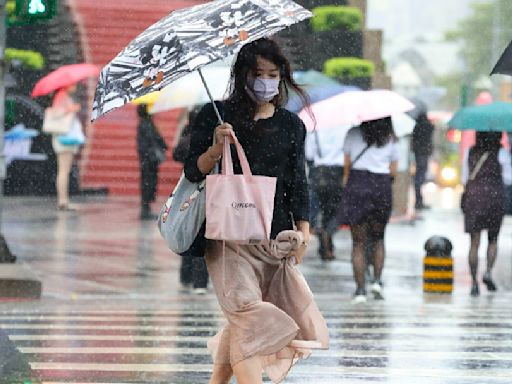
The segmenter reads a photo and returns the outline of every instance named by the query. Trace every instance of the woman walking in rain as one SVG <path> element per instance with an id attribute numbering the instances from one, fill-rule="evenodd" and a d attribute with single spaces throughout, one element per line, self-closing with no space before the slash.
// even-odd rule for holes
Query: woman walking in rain
<path id="1" fill-rule="evenodd" d="M 57 169 L 56 186 L 58 210 L 63 211 L 72 211 L 76 209 L 69 204 L 69 180 L 74 157 L 79 151 L 80 144 L 65 145 L 60 142 L 59 135 L 53 135 L 52 140 L 52 146 L 57 158 Z M 81 108 L 80 104 L 74 102 L 72 96 L 77 90 L 77 85 L 72 85 L 68 87 L 59 89 L 55 94 L 53 100 L 52 107 L 60 110 L 67 114 L 73 114 L 71 125 L 67 134 L 71 135 L 83 137 L 82 125 L 78 117 L 78 113 Z"/>
<path id="2" fill-rule="evenodd" d="M 294 114 L 282 108 L 286 101 L 289 87 L 304 95 L 292 79 L 290 65 L 274 41 L 267 39 L 260 39 L 244 46 L 238 54 L 232 70 L 231 92 L 227 102 L 218 105 L 227 123 L 218 125 L 212 104 L 205 106 L 199 114 L 192 129 L 191 148 L 185 166 L 185 176 L 193 182 L 203 179 L 222 158 L 224 139 L 233 129 L 245 152 L 254 174 L 276 177 L 277 181 L 270 245 L 238 245 L 230 242 L 210 241 L 206 249 L 206 262 L 215 291 L 228 323 L 208 344 L 215 359 L 210 384 L 228 383 L 233 373 L 239 384 L 261 384 L 263 369 L 274 383 L 282 381 L 297 358 L 309 356 L 310 348 L 328 348 L 328 332 L 326 324 L 315 303 L 311 292 L 302 275 L 294 264 L 300 262 L 306 250 L 309 238 L 308 207 L 308 187 L 305 172 L 304 144 L 305 128 L 301 120 Z M 235 172 L 241 173 L 240 164 L 233 150 Z M 212 145 L 214 134 L 217 144 Z"/>
<path id="3" fill-rule="evenodd" d="M 396 174 L 398 157 L 398 146 L 390 117 L 382 119 L 365 122 L 359 127 L 352 128 L 347 135 L 344 145 L 345 160 L 344 165 L 344 182 L 345 187 L 341 205 L 339 221 L 343 224 L 350 225 L 352 240 L 352 264 L 356 287 L 353 303 L 362 303 L 366 301 L 365 268 L 366 270 L 365 251 L 368 243 L 372 243 L 374 266 L 374 273 L 371 291 L 376 299 L 383 299 L 381 277 L 384 264 L 385 254 L 384 237 L 385 229 L 391 214 L 392 204 L 392 179 Z"/>
<path id="4" fill-rule="evenodd" d="M 466 155 L 463 163 L 462 180 L 466 186 L 462 201 L 462 209 L 464 213 L 465 232 L 470 234 L 470 240 L 469 263 L 472 280 L 471 296 L 478 296 L 480 293 L 477 275 L 478 269 L 478 250 L 480 243 L 481 233 L 484 229 L 488 231 L 487 266 L 482 280 L 489 291 L 496 291 L 497 288 L 492 278 L 492 269 L 496 261 L 498 237 L 505 210 L 505 193 L 504 182 L 510 183 L 509 180 L 504 180 L 504 176 L 510 178 L 511 167 L 510 159 L 505 150 L 501 148 L 502 132 L 476 132 L 476 143 Z"/>

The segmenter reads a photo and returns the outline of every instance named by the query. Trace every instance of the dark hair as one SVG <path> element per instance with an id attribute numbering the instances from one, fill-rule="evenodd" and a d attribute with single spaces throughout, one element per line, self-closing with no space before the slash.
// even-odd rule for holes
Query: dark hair
<path id="1" fill-rule="evenodd" d="M 476 132 L 476 141 L 474 149 L 480 151 L 498 151 L 501 147 L 501 143 L 502 133 L 500 132 Z"/>
<path id="2" fill-rule="evenodd" d="M 391 141 L 396 141 L 396 137 L 394 133 L 393 128 L 391 117 L 387 117 L 385 118 L 363 122 L 360 127 L 361 127 L 363 138 L 367 145 L 371 146 L 376 145 L 377 147 L 381 147 L 385 145 Z"/>
<path id="3" fill-rule="evenodd" d="M 146 104 L 139 104 L 137 107 L 137 112 L 139 117 L 141 118 L 145 118 L 149 117 L 148 109 Z"/>
<path id="4" fill-rule="evenodd" d="M 273 63 L 279 68 L 281 81 L 279 87 L 279 94 L 275 96 L 271 102 L 277 107 L 283 107 L 288 101 L 290 88 L 294 90 L 302 100 L 305 106 L 309 107 L 310 103 L 308 97 L 305 93 L 293 79 L 290 63 L 284 55 L 276 42 L 267 38 L 262 38 L 245 45 L 240 51 L 237 56 L 231 71 L 230 91 L 230 95 L 227 99 L 226 104 L 234 119 L 233 123 L 243 123 L 252 122 L 254 116 L 256 112 L 257 105 L 248 95 L 245 89 L 248 75 L 256 73 L 258 56 Z"/>

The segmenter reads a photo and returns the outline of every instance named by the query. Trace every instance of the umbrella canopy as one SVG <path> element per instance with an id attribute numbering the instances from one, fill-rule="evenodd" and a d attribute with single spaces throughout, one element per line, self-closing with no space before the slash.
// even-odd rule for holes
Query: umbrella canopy
<path id="1" fill-rule="evenodd" d="M 92 120 L 145 94 L 162 88 L 190 72 L 207 64 L 224 58 L 237 52 L 247 43 L 274 34 L 280 30 L 312 16 L 311 12 L 290 0 L 217 0 L 207 3 L 175 11 L 148 28 L 137 37 L 112 61 L 102 69 L 93 104 Z"/>
<path id="2" fill-rule="evenodd" d="M 190 73 L 174 82 L 160 92 L 151 110 L 151 113 L 156 113 L 176 108 L 191 107 L 195 105 L 204 104 L 209 101 L 209 97 L 202 83 L 200 76 L 196 73 Z M 231 68 L 219 66 L 208 66 L 201 69 L 203 75 L 214 100 L 224 100 L 227 96 L 227 90 L 231 74 Z"/>
<path id="3" fill-rule="evenodd" d="M 409 135 L 413 133 L 414 128 L 416 124 L 416 120 L 415 120 L 406 113 L 399 113 L 391 116 L 393 128 L 394 132 L 397 137 L 401 137 Z"/>
<path id="4" fill-rule="evenodd" d="M 408 100 L 395 92 L 387 90 L 372 90 L 370 91 L 348 91 L 337 95 L 316 103 L 312 104 L 311 109 L 315 117 L 316 123 L 311 118 L 307 110 L 302 110 L 299 115 L 302 119 L 309 130 L 324 128 L 346 124 L 350 124 L 357 125 L 365 121 L 375 120 L 396 114 L 406 112 L 413 109 L 414 105 Z"/>
<path id="5" fill-rule="evenodd" d="M 311 103 L 315 103 L 344 92 L 352 90 L 360 90 L 358 87 L 342 85 L 335 80 L 317 71 L 311 70 L 307 71 L 297 71 L 293 74 L 295 81 L 306 91 Z M 285 109 L 298 113 L 304 106 L 302 101 L 299 95 L 292 91 L 288 102 Z"/>
<path id="6" fill-rule="evenodd" d="M 452 118 L 448 123 L 451 128 L 455 128 L 461 130 L 471 130 L 493 132 L 498 132 L 505 131 L 512 132 L 512 103 L 509 103 L 497 101 L 489 104 L 467 107 L 460 109 Z"/>
<path id="7" fill-rule="evenodd" d="M 499 74 L 512 75 L 512 41 L 511 41 L 498 60 L 496 64 L 491 72 L 491 76 L 493 74 Z"/>
<path id="8" fill-rule="evenodd" d="M 156 91 L 142 96 L 132 101 L 134 105 L 135 104 L 138 105 L 142 104 L 146 104 L 152 107 L 160 96 L 161 91 Z"/>
<path id="9" fill-rule="evenodd" d="M 419 116 L 423 114 L 427 114 L 428 110 L 428 108 L 425 102 L 424 102 L 418 98 L 413 98 L 409 100 L 414 104 L 414 109 L 411 110 L 407 112 L 407 114 L 416 120 Z"/>
<path id="10" fill-rule="evenodd" d="M 100 69 L 95 65 L 85 63 L 77 64 L 66 65 L 61 67 L 45 76 L 38 81 L 32 91 L 32 97 L 36 97 L 46 95 L 59 89 L 73 85 L 86 78 L 98 76 Z"/>

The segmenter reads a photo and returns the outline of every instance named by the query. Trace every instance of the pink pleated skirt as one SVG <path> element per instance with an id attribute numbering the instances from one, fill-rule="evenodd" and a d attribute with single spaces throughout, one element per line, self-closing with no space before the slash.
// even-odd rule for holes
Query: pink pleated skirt
<path id="1" fill-rule="evenodd" d="M 261 358 L 264 371 L 275 384 L 281 382 L 298 359 L 308 357 L 312 348 L 328 349 L 329 339 L 326 323 L 315 302 L 312 294 L 302 274 L 295 265 L 291 256 L 302 240 L 296 231 L 283 231 L 268 245 L 239 245 L 228 242 L 215 241 L 210 243 L 205 257 L 209 273 L 220 305 L 227 319 L 227 325 L 209 341 L 208 346 L 215 364 L 229 364 L 233 366 L 245 359 L 256 356 Z"/>

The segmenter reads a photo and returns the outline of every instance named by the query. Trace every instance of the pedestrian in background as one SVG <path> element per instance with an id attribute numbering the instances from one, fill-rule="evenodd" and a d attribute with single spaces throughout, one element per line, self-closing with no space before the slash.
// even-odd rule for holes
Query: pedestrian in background
<path id="1" fill-rule="evenodd" d="M 312 191 L 318 197 L 321 214 L 321 222 L 318 228 L 319 249 L 318 252 L 321 260 L 331 261 L 335 259 L 334 247 L 332 238 L 337 229 L 336 214 L 339 207 L 342 191 L 343 167 L 344 160 L 343 145 L 346 133 L 346 130 L 341 127 L 325 129 L 308 133 L 306 140 L 306 153 L 311 153 L 313 156 L 313 165 L 310 170 L 309 179 Z"/>
<path id="2" fill-rule="evenodd" d="M 430 208 L 424 204 L 421 189 L 422 186 L 425 182 L 428 169 L 428 164 L 429 158 L 433 151 L 433 146 L 432 137 L 434 128 L 430 121 L 429 121 L 426 113 L 421 113 L 416 120 L 416 124 L 413 131 L 412 144 L 412 148 L 415 158 L 416 169 L 415 176 L 415 197 L 416 195 L 415 208 L 419 210 Z"/>
<path id="3" fill-rule="evenodd" d="M 52 146 L 57 158 L 57 172 L 56 181 L 57 203 L 58 210 L 63 211 L 71 211 L 76 209 L 69 204 L 69 181 L 74 158 L 79 151 L 80 145 L 76 144 L 66 145 L 62 144 L 59 139 L 60 135 L 54 134 L 52 138 Z M 81 108 L 80 104 L 75 102 L 72 96 L 77 90 L 77 85 L 72 85 L 68 87 L 59 89 L 55 94 L 53 100 L 52 107 L 61 111 L 67 114 L 73 114 L 72 122 L 67 135 L 83 136 L 82 125 L 78 117 L 78 113 Z"/>
<path id="4" fill-rule="evenodd" d="M 300 263 L 308 245 L 309 234 L 308 186 L 305 171 L 305 156 L 304 152 L 305 128 L 298 116 L 283 108 L 287 101 L 288 90 L 292 88 L 305 98 L 303 93 L 293 80 L 289 63 L 273 40 L 262 38 L 244 46 L 237 55 L 232 71 L 230 97 L 220 106 L 227 123 L 219 125 L 212 103 L 206 105 L 199 114 L 192 129 L 190 153 L 185 164 L 185 175 L 191 181 L 196 182 L 204 179 L 221 159 L 225 137 L 230 137 L 233 129 L 245 152 L 253 174 L 277 178 L 270 244 L 254 245 L 241 245 L 228 241 L 208 241 L 205 258 L 212 282 L 220 305 L 228 323 L 209 344 L 215 361 L 210 384 L 228 383 L 233 373 L 238 383 L 262 384 L 262 370 L 268 374 L 273 382 L 281 382 L 298 358 L 310 348 L 327 348 L 328 332 L 326 324 L 314 301 L 312 294 L 302 274 L 293 264 Z M 232 152 L 235 173 L 242 173 L 236 152 Z M 215 135 L 217 144 L 212 144 Z"/>
<path id="5" fill-rule="evenodd" d="M 310 133 L 307 133 L 306 138 L 305 152 L 306 164 L 306 169 L 309 182 L 309 205 L 310 215 L 309 219 L 310 227 L 310 234 L 315 235 L 319 233 L 320 205 L 319 200 L 316 194 L 311 185 L 312 169 L 314 165 L 314 148 L 310 145 L 308 145 L 308 140 Z"/>
<path id="6" fill-rule="evenodd" d="M 488 230 L 487 265 L 482 280 L 489 291 L 496 291 L 497 287 L 492 278 L 492 270 L 497 257 L 498 238 L 504 214 L 505 198 L 505 182 L 511 184 L 511 168 L 510 157 L 501 146 L 502 132 L 476 132 L 476 144 L 465 154 L 462 169 L 462 181 L 466 185 L 461 204 L 464 215 L 465 232 L 470 234 L 470 240 L 469 263 L 472 280 L 471 296 L 476 296 L 480 294 L 478 279 L 478 253 L 482 230 Z"/>
<path id="7" fill-rule="evenodd" d="M 203 294 L 207 293 L 208 280 L 209 278 L 204 256 L 206 243 L 203 232 L 196 239 L 189 250 L 181 254 L 180 277 L 180 284 L 184 290 L 192 289 L 194 294 Z M 176 135 L 177 139 L 174 146 L 173 153 L 174 160 L 181 163 L 184 163 L 188 155 L 190 149 L 191 127 L 201 107 L 194 107 L 191 111 L 185 110 L 181 116 L 179 122 L 178 131 Z"/>
<path id="8" fill-rule="evenodd" d="M 344 177 L 343 182 L 345 186 L 341 203 L 338 221 L 342 224 L 350 225 L 352 240 L 352 263 L 356 287 L 353 303 L 359 303 L 366 302 L 365 265 L 365 250 L 369 242 L 373 244 L 373 280 L 371 286 L 371 291 L 376 299 L 383 299 L 381 278 L 385 257 L 385 250 L 384 241 L 385 229 L 390 217 L 392 208 L 392 178 L 396 175 L 399 152 L 396 136 L 393 131 L 391 117 L 377 120 L 365 122 L 359 127 L 352 128 L 347 135 L 344 146 L 345 159 L 344 164 Z"/>
<path id="9" fill-rule="evenodd" d="M 140 181 L 141 197 L 140 220 L 156 220 L 158 216 L 151 211 L 151 203 L 155 201 L 157 188 L 159 166 L 166 158 L 166 154 L 167 146 L 163 138 L 158 131 L 148 112 L 146 104 L 140 104 L 137 108 L 139 119 L 137 134 L 137 147 L 140 165 Z"/>

